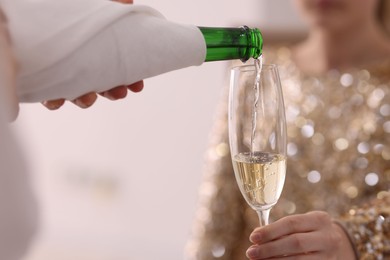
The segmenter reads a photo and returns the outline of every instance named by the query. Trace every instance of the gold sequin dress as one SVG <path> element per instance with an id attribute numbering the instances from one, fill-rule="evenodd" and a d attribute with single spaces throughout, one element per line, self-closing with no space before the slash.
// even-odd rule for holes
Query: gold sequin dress
<path id="1" fill-rule="evenodd" d="M 326 211 L 342 223 L 348 232 L 360 259 L 390 259 L 390 201 L 389 197 L 390 179 L 390 63 L 381 64 L 365 70 L 357 70 L 340 73 L 334 70 L 321 77 L 308 76 L 300 72 L 290 57 L 290 51 L 287 47 L 266 51 L 265 63 L 278 63 L 284 94 L 288 134 L 288 158 L 286 182 L 281 198 L 271 212 L 271 222 L 284 216 L 316 210 Z M 212 259 L 237 260 L 246 259 L 245 252 L 250 245 L 249 235 L 258 224 L 257 214 L 247 205 L 238 189 L 232 167 L 228 143 L 227 94 L 219 108 L 211 136 L 210 146 L 206 154 L 204 181 L 200 188 L 199 204 L 193 229 L 193 235 L 187 247 L 187 259 L 207 260 Z"/>

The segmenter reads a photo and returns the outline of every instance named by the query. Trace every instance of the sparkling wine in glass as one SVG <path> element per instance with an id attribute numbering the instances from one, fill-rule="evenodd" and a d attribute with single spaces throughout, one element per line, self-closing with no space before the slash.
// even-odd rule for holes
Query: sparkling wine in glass
<path id="1" fill-rule="evenodd" d="M 248 204 L 259 214 L 260 226 L 268 224 L 270 210 L 277 203 L 283 188 L 286 172 L 286 125 L 284 103 L 278 70 L 276 65 L 263 65 L 261 59 L 255 61 L 253 65 L 245 65 L 234 67 L 231 72 L 231 78 L 229 98 L 229 140 L 235 176 L 240 190 Z"/>

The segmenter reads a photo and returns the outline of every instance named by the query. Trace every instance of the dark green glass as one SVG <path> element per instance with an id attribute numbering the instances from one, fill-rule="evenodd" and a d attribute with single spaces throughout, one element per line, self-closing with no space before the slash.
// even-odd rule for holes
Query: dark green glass
<path id="1" fill-rule="evenodd" d="M 263 40 L 260 30 L 256 28 L 250 28 L 246 26 L 243 26 L 238 28 L 227 28 L 199 27 L 205 39 L 207 48 L 207 52 L 205 61 L 231 60 L 235 59 L 239 59 L 244 62 L 251 58 L 257 59 L 262 54 Z"/>

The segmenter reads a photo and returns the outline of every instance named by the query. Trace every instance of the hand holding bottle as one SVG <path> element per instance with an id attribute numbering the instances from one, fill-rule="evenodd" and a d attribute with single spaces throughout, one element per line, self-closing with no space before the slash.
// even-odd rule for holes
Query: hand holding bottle
<path id="1" fill-rule="evenodd" d="M 118 86 L 106 91 L 98 94 L 110 100 L 116 100 L 126 98 L 128 90 L 136 93 L 142 91 L 144 85 L 143 80 L 135 83 L 128 86 Z M 97 99 L 98 96 L 97 93 L 92 92 L 87 94 L 83 95 L 72 101 L 75 104 L 81 108 L 87 108 L 93 105 Z M 55 110 L 60 108 L 65 103 L 65 99 L 59 99 L 55 100 L 45 101 L 41 103 L 50 110 Z M 132 4 L 134 0 L 112 0 L 126 4 Z"/>
<path id="2" fill-rule="evenodd" d="M 257 58 L 261 51 L 261 33 L 246 27 L 238 28 L 200 28 L 194 25 L 176 23 L 168 20 L 160 13 L 151 7 L 130 5 L 111 1 L 103 1 L 85 0 L 80 2 L 76 0 L 62 1 L 41 0 L 38 5 L 26 0 L 4 0 L 6 4 L 2 7 L 9 18 L 13 20 L 11 31 L 16 53 L 22 68 L 18 74 L 18 86 L 17 91 L 20 102 L 43 102 L 48 108 L 55 109 L 61 107 L 65 100 L 70 100 L 82 107 L 87 107 L 95 101 L 98 93 L 110 99 L 123 98 L 127 92 L 127 85 L 133 84 L 130 89 L 139 92 L 143 86 L 142 80 L 175 70 L 200 65 L 206 61 L 233 59 L 240 59 L 244 61 L 251 57 Z M 26 12 L 26 16 L 21 15 L 17 10 L 21 8 Z M 42 10 L 46 10 L 43 14 L 38 15 Z M 53 17 L 57 18 L 54 22 Z"/>

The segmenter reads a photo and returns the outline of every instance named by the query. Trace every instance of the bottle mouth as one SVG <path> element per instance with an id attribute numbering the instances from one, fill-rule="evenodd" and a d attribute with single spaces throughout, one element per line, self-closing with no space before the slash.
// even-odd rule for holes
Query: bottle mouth
<path id="1" fill-rule="evenodd" d="M 246 62 L 249 58 L 253 57 L 252 58 L 256 59 L 260 57 L 262 53 L 263 43 L 263 38 L 261 33 L 259 29 L 255 28 L 251 29 L 247 26 L 242 26 L 243 32 L 246 34 L 247 38 L 247 42 L 249 43 L 245 51 L 245 54 L 241 60 L 241 61 Z"/>
<path id="2" fill-rule="evenodd" d="M 263 38 L 261 33 L 259 29 L 255 28 L 256 29 L 252 29 L 253 33 L 253 42 L 257 42 L 256 43 L 255 45 L 257 46 L 255 54 L 257 57 L 255 58 L 258 58 L 261 54 L 262 56 L 263 42 Z"/>

